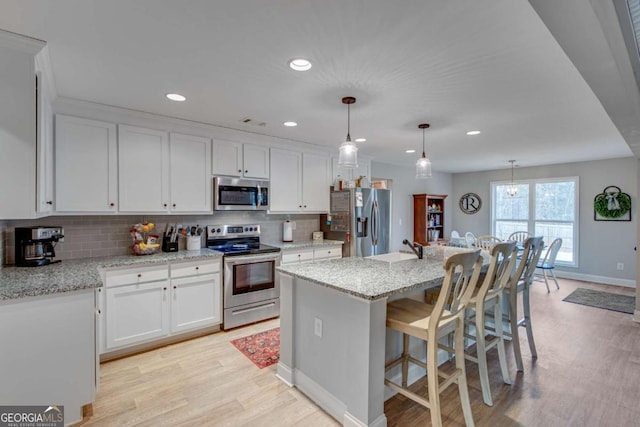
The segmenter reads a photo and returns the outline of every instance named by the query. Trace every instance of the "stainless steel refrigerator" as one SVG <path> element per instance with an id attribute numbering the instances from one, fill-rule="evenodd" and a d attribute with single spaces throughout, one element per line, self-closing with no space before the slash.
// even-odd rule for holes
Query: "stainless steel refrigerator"
<path id="1" fill-rule="evenodd" d="M 343 246 L 343 257 L 357 256 L 362 257 L 387 253 L 389 249 L 389 243 L 391 224 L 391 190 L 363 188 L 355 188 L 330 192 L 330 213 L 320 216 L 320 225 L 326 239 L 341 240 L 345 242 Z"/>

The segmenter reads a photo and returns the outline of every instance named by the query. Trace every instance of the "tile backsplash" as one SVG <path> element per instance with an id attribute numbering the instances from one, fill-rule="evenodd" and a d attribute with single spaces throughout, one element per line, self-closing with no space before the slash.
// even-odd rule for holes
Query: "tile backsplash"
<path id="1" fill-rule="evenodd" d="M 14 228 L 24 226 L 63 226 L 65 235 L 65 242 L 60 242 L 55 246 L 56 259 L 67 259 L 91 257 L 126 255 L 131 253 L 131 239 L 129 231 L 131 225 L 141 222 L 154 222 L 160 235 L 167 223 L 199 226 L 231 224 L 260 224 L 262 232 L 261 241 L 268 244 L 282 241 L 282 224 L 287 219 L 295 221 L 297 227 L 293 232 L 294 241 L 312 240 L 312 232 L 319 230 L 319 215 L 269 215 L 264 212 L 217 212 L 211 215 L 187 215 L 183 216 L 153 215 L 54 216 L 40 219 L 26 220 L 5 220 L 0 222 L 0 265 L 14 265 L 15 243 Z M 202 246 L 205 246 L 206 236 L 202 236 Z"/>

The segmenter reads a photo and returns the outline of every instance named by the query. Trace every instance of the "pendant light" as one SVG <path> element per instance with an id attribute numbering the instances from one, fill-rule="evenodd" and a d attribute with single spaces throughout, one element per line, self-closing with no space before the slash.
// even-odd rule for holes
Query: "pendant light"
<path id="1" fill-rule="evenodd" d="M 426 157 L 425 150 L 425 130 L 431 126 L 425 123 L 417 126 L 423 131 L 422 146 L 423 149 L 421 158 L 416 162 L 416 179 L 425 179 L 431 177 L 431 161 Z"/>
<path id="2" fill-rule="evenodd" d="M 514 164 L 516 160 L 508 160 L 511 164 L 511 180 L 510 184 L 506 187 L 506 193 L 508 196 L 513 197 L 517 195 L 519 190 L 514 181 Z"/>
<path id="3" fill-rule="evenodd" d="M 350 132 L 350 105 L 356 102 L 356 99 L 353 97 L 342 97 L 342 103 L 347 105 L 348 109 L 348 126 L 346 140 L 340 145 L 339 154 L 338 166 L 346 168 L 358 168 L 357 157 L 357 148 L 356 144 L 351 141 Z"/>

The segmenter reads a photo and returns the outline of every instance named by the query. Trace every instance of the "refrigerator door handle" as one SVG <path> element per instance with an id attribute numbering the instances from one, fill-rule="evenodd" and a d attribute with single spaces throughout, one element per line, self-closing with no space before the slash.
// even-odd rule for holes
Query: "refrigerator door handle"
<path id="1" fill-rule="evenodd" d="M 377 200 L 374 200 L 372 204 L 371 214 L 372 218 L 372 228 L 371 226 L 372 234 L 372 243 L 375 247 L 378 243 L 378 216 L 379 212 L 378 207 Z"/>

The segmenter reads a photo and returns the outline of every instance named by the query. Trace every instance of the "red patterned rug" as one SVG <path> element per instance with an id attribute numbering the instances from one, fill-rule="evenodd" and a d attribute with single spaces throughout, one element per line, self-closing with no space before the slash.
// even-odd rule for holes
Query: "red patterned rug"
<path id="1" fill-rule="evenodd" d="M 256 365 L 261 369 L 278 362 L 280 355 L 280 327 L 229 341 Z"/>

